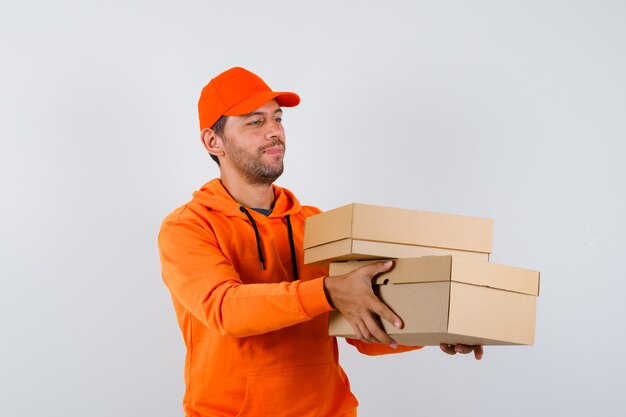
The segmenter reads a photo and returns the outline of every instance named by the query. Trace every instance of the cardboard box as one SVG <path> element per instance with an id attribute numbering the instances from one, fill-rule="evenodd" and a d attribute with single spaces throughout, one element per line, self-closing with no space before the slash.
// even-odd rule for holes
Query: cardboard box
<path id="1" fill-rule="evenodd" d="M 388 334 L 401 344 L 414 346 L 437 345 L 441 343 L 475 345 L 530 345 L 534 344 L 536 301 L 539 291 L 539 272 L 460 257 L 448 256 L 429 256 L 417 258 L 398 259 L 391 270 L 376 277 L 373 282 L 375 294 L 404 320 L 404 329 L 398 329 L 384 320 L 380 320 Z M 336 310 L 330 314 L 329 335 L 351 338 L 355 336 L 350 325 Z M 342 275 L 373 261 L 330 263 L 330 275 Z"/>
<path id="2" fill-rule="evenodd" d="M 352 204 L 310 217 L 306 222 L 304 240 L 304 260 L 305 264 L 325 261 L 356 260 L 390 258 L 403 258 L 430 255 L 458 255 L 488 261 L 492 249 L 493 221 L 489 219 L 359 204 Z"/>

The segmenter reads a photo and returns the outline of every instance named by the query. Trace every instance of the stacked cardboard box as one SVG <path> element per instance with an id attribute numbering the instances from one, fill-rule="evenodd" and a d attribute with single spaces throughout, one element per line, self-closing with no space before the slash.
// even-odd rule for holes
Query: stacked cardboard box
<path id="1" fill-rule="evenodd" d="M 539 290 L 539 272 L 487 262 L 492 248 L 493 222 L 487 219 L 359 204 L 351 204 L 307 219 L 304 239 L 305 263 L 330 262 L 330 275 L 345 274 L 376 259 L 396 259 L 393 269 L 375 278 L 373 284 L 376 294 L 405 321 L 404 329 L 398 329 L 383 320 L 384 329 L 400 343 L 407 345 L 436 345 L 440 343 L 476 345 L 534 344 L 536 300 Z M 356 337 L 350 325 L 337 311 L 330 313 L 329 335 L 345 337 Z"/>

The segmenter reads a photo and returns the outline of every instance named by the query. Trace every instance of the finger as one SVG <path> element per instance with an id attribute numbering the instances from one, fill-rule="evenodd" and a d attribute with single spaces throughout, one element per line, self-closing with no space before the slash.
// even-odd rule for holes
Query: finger
<path id="1" fill-rule="evenodd" d="M 363 335 L 362 333 L 359 325 L 351 322 L 352 323 L 350 323 L 354 332 L 355 336 L 356 339 L 363 340 Z"/>
<path id="2" fill-rule="evenodd" d="M 478 346 L 474 346 L 474 355 L 476 360 L 481 360 L 483 356 L 483 346 L 479 345 Z"/>
<path id="3" fill-rule="evenodd" d="M 402 319 L 391 310 L 388 306 L 378 299 L 376 297 L 375 303 L 372 308 L 372 309 L 378 316 L 383 318 L 397 328 L 401 329 L 403 327 L 403 323 Z"/>
<path id="4" fill-rule="evenodd" d="M 393 346 L 397 346 L 397 342 L 393 339 L 385 332 L 380 323 L 377 317 L 371 316 L 364 320 L 365 324 L 366 324 L 373 338 L 377 340 L 377 343 L 381 343 Z"/>
<path id="5" fill-rule="evenodd" d="M 457 353 L 465 354 L 469 353 L 473 351 L 473 348 L 470 346 L 460 344 L 456 344 L 454 348 Z"/>
<path id="6" fill-rule="evenodd" d="M 371 278 L 381 273 L 390 270 L 393 265 L 393 261 L 388 261 L 384 262 L 379 262 L 363 266 L 359 270 L 364 273 Z"/>
<path id="7" fill-rule="evenodd" d="M 454 345 L 450 345 L 443 343 L 440 344 L 440 349 L 444 352 L 450 355 L 454 355 L 457 353 L 454 349 Z"/>
<path id="8" fill-rule="evenodd" d="M 377 338 L 373 336 L 371 332 L 365 322 L 360 322 L 359 324 L 361 336 L 361 340 L 367 343 L 381 343 Z"/>

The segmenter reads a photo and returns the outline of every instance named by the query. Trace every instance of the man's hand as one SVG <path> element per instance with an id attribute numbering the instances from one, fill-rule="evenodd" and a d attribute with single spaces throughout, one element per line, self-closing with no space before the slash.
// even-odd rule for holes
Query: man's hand
<path id="1" fill-rule="evenodd" d="M 372 288 L 372 278 L 381 273 L 389 270 L 394 265 L 392 261 L 383 262 L 370 264 L 357 269 L 345 275 L 326 277 L 324 283 L 325 290 L 330 303 L 348 320 L 359 339 L 369 343 L 381 343 L 389 345 L 393 348 L 397 347 L 397 342 L 390 337 L 381 326 L 380 318 L 383 318 L 398 328 L 402 328 L 403 324 L 401 319 L 395 314 L 382 302 L 375 295 Z"/>
<path id="2" fill-rule="evenodd" d="M 479 345 L 474 346 L 462 345 L 463 344 L 451 345 L 442 343 L 440 346 L 441 350 L 446 353 L 451 355 L 455 355 L 456 353 L 467 354 L 473 351 L 476 360 L 482 359 L 483 353 L 483 347 Z"/>

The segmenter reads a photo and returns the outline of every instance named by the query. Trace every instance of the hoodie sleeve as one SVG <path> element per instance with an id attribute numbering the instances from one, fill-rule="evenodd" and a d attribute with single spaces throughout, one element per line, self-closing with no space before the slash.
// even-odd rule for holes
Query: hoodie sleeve
<path id="1" fill-rule="evenodd" d="M 347 343 L 357 348 L 360 353 L 370 356 L 376 356 L 380 355 L 401 353 L 416 350 L 422 349 L 424 346 L 411 346 L 399 345 L 396 350 L 390 347 L 390 346 L 383 344 L 367 343 L 360 340 L 352 339 L 346 339 Z"/>
<path id="2" fill-rule="evenodd" d="M 306 281 L 271 283 L 243 284 L 234 267 L 223 254 L 213 233 L 199 225 L 177 220 L 166 220 L 162 226 L 158 239 L 163 278 L 173 297 L 206 326 L 224 335 L 235 337 L 243 337 L 261 334 L 310 320 L 315 316 L 332 310 L 324 294 L 322 277 Z"/>

